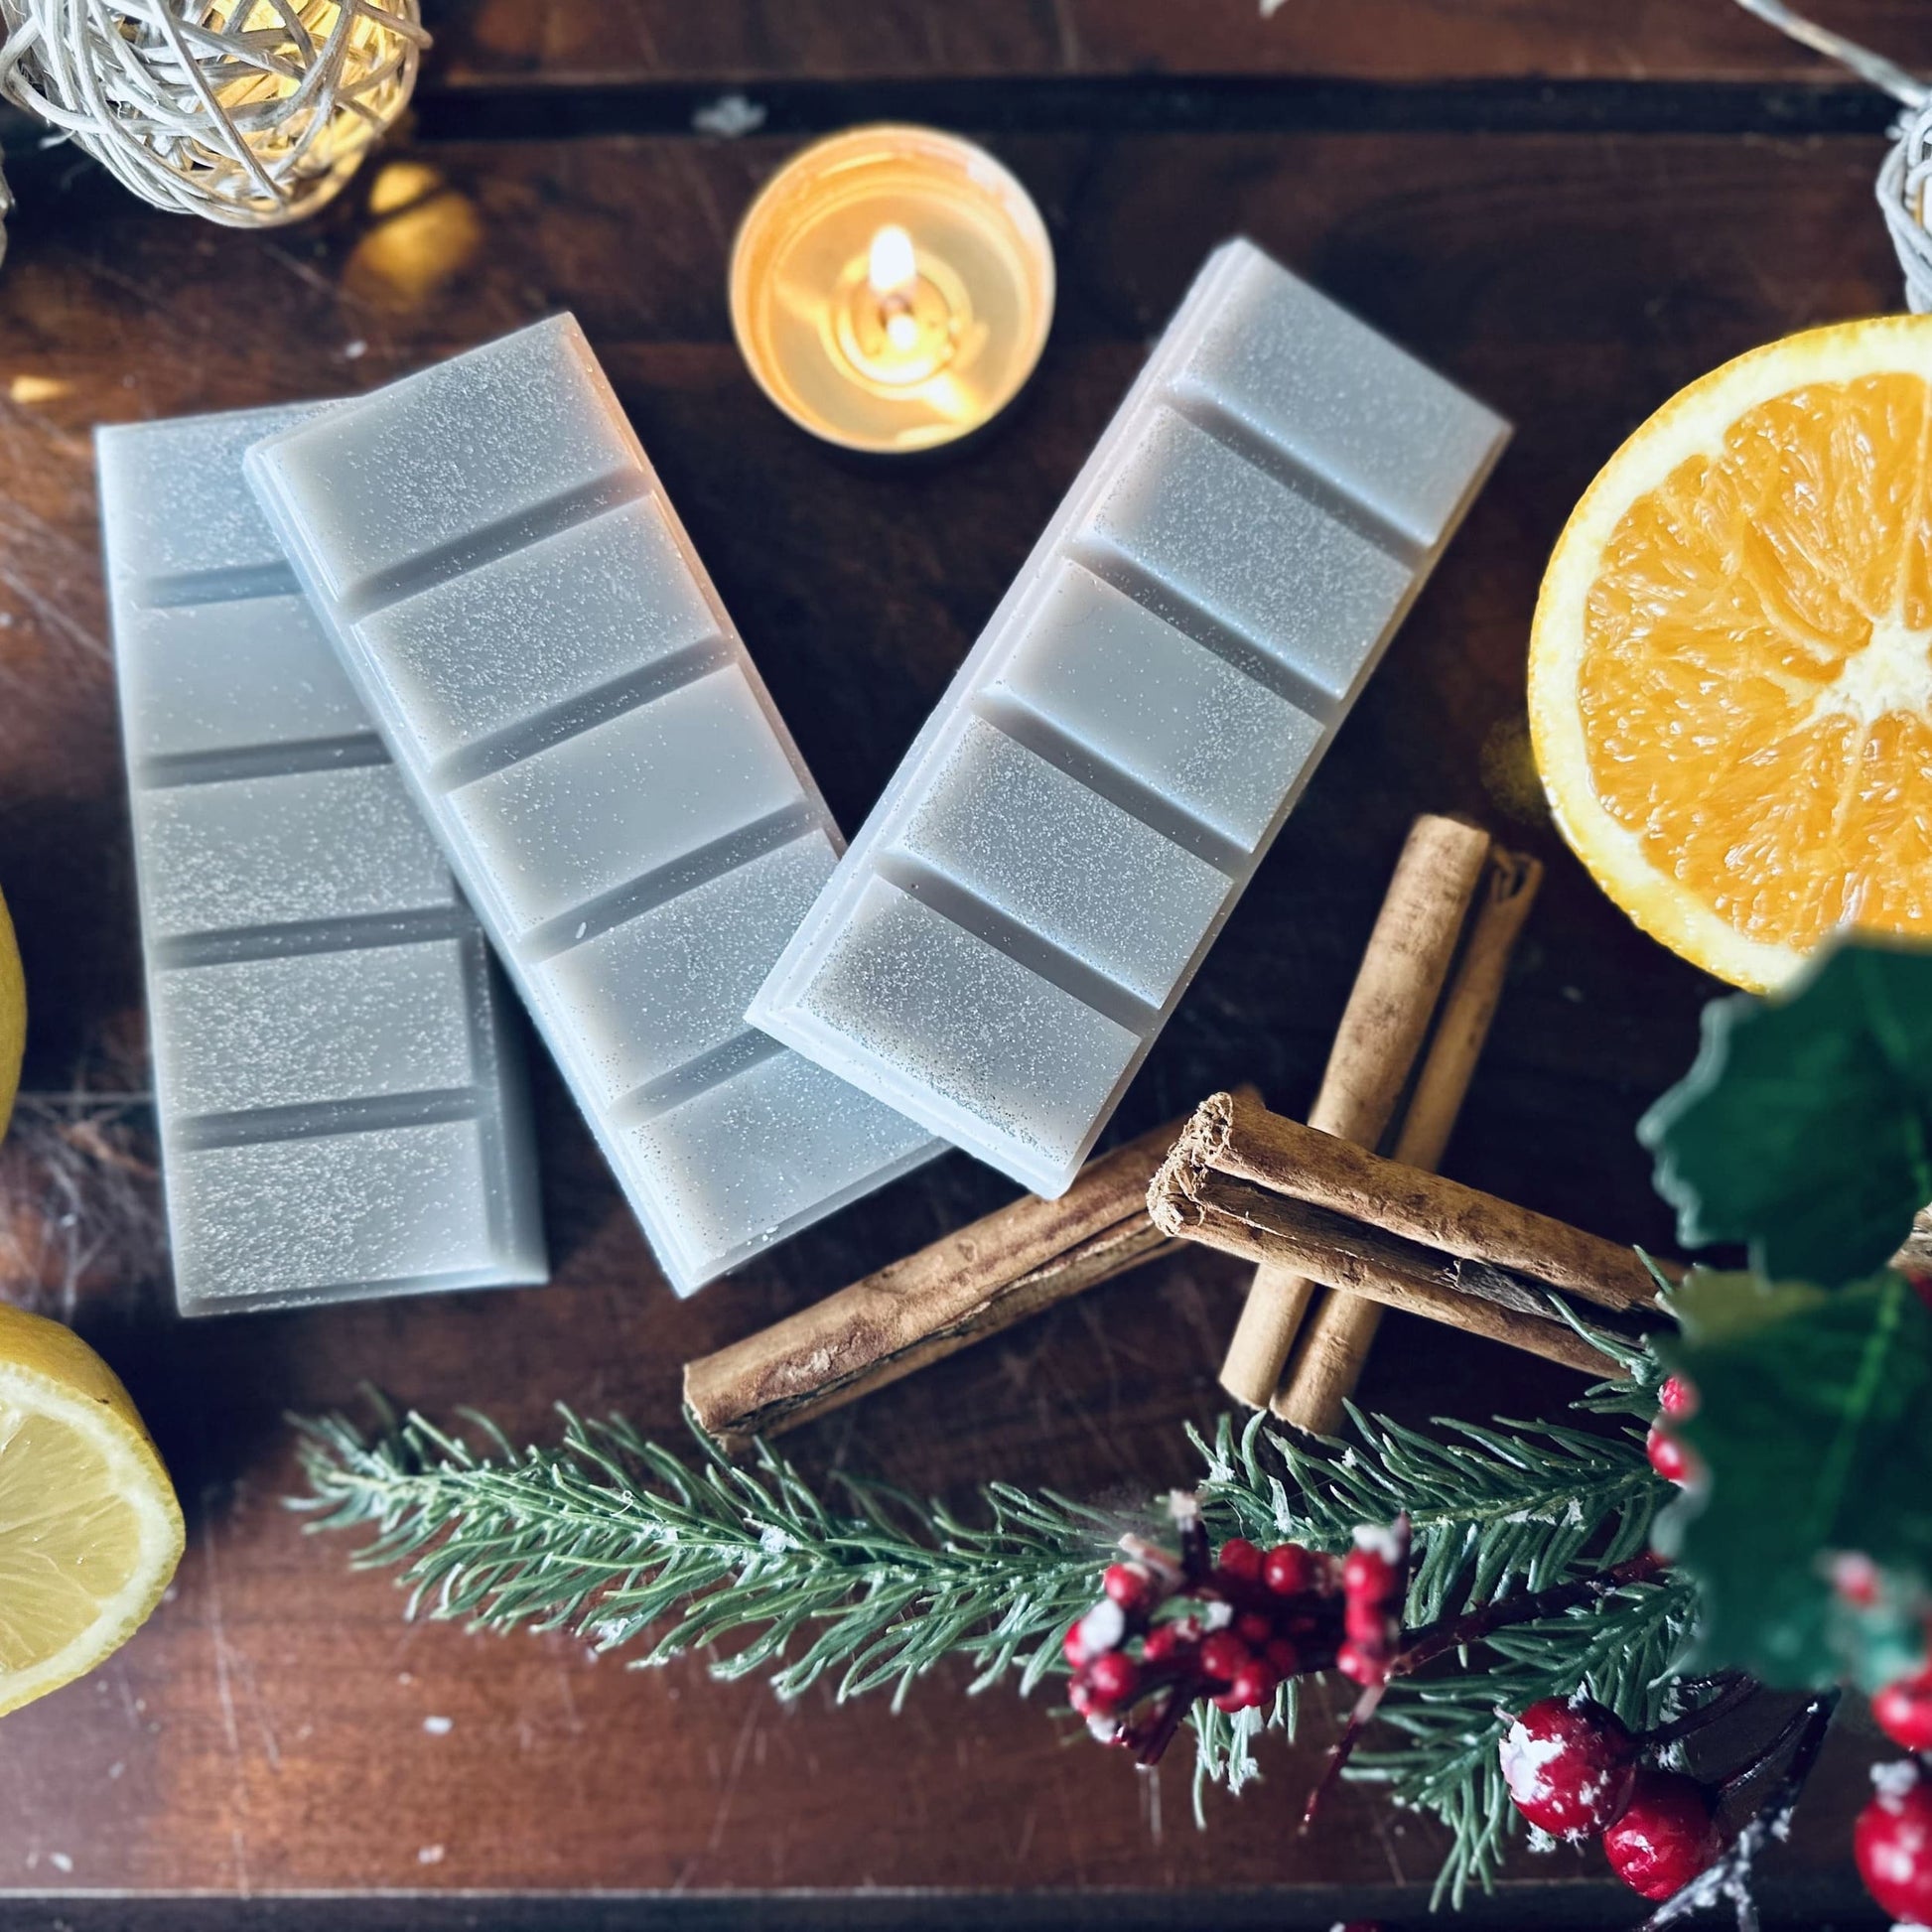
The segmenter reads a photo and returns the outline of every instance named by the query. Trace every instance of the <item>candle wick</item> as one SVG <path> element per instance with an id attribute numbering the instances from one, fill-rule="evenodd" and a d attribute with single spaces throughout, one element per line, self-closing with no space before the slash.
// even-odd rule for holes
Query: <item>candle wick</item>
<path id="1" fill-rule="evenodd" d="M 884 302 L 890 298 L 898 298 L 901 305 L 917 283 L 918 275 L 916 256 L 911 238 L 904 228 L 897 224 L 887 224 L 877 230 L 871 242 L 868 259 L 868 280 L 874 293 Z"/>

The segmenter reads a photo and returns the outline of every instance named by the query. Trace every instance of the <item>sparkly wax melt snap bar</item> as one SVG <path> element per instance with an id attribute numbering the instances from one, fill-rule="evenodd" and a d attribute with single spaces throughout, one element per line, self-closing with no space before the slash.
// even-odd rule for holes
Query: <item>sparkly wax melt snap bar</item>
<path id="1" fill-rule="evenodd" d="M 1506 440 L 1506 424 L 1242 240 L 1213 254 L 1006 599 L 750 1009 L 753 1022 L 1046 1196 L 1066 1188 Z"/>
<path id="2" fill-rule="evenodd" d="M 568 316 L 528 328 L 261 444 L 247 471 L 361 695 L 567 1078 L 673 1285 L 682 1294 L 930 1157 L 938 1145 L 912 1123 L 747 1025 L 743 1009 L 836 864 L 839 835 L 577 325 Z"/>
<path id="3" fill-rule="evenodd" d="M 98 446 L 105 550 L 131 791 L 157 1100 L 178 1305 L 196 1314 L 546 1280 L 524 1071 L 486 944 L 244 483 L 241 459 L 251 442 L 317 414 L 302 406 L 101 430 Z"/>

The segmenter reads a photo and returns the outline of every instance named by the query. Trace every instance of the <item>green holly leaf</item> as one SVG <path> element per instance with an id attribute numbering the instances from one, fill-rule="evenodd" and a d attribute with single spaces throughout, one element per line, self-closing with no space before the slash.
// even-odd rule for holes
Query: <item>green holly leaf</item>
<path id="1" fill-rule="evenodd" d="M 1658 1340 L 1659 1354 L 1697 1390 L 1697 1412 L 1676 1425 L 1704 1464 L 1704 1477 L 1657 1524 L 1657 1544 L 1702 1587 L 1699 1666 L 1740 1668 L 1779 1688 L 1817 1688 L 1851 1675 L 1869 1690 L 1893 1677 L 1919 1641 L 1912 1622 L 1932 1581 L 1932 1311 L 1910 1284 L 1888 1271 L 1832 1294 L 1803 1283 L 1770 1285 L 1745 1275 L 1697 1275 L 1671 1298 L 1683 1333 Z M 1855 1614 L 1833 1587 L 1832 1560 L 1842 1552 L 1865 1556 L 1884 1574 L 1895 1616 L 1881 1604 Z"/>
<path id="2" fill-rule="evenodd" d="M 1687 1340 L 1700 1345 L 1735 1341 L 1828 1300 L 1826 1292 L 1807 1282 L 1770 1283 L 1757 1276 L 1696 1268 L 1663 1299 Z"/>
<path id="3" fill-rule="evenodd" d="M 1755 1271 L 1770 1280 L 1802 1279 L 1834 1287 L 1866 1278 L 1892 1258 L 1932 1193 L 1932 953 L 1859 940 L 1837 947 L 1788 995 L 1770 1003 L 1739 995 L 1705 1008 L 1702 1049 L 1689 1075 L 1660 1099 L 1639 1125 L 1640 1138 L 1657 1156 L 1656 1186 L 1677 1209 L 1684 1243 L 1745 1242 Z"/>

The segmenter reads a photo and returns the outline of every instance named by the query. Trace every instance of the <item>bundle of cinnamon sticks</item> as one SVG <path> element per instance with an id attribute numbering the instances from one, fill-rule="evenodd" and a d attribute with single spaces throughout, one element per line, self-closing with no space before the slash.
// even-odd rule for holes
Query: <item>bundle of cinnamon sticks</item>
<path id="1" fill-rule="evenodd" d="M 1204 1222 L 1177 1215 L 1169 1231 L 1149 1218 L 1148 1189 L 1188 1122 L 1175 1121 L 1091 1162 L 1058 1201 L 1024 1198 L 761 1331 L 686 1366 L 684 1394 L 695 1420 L 730 1448 L 793 1428 L 1168 1251 L 1181 1238 L 1212 1241 Z M 1447 1142 L 1500 994 L 1505 968 L 1541 877 L 1536 863 L 1493 850 L 1485 833 L 1456 819 L 1419 818 L 1397 868 L 1348 1004 L 1313 1115 L 1317 1127 L 1371 1143 L 1382 1136 L 1422 1056 L 1396 1154 L 1409 1167 L 1433 1166 Z M 1365 1292 L 1328 1295 L 1318 1286 L 1337 1270 L 1296 1266 L 1284 1235 L 1267 1252 L 1236 1248 L 1263 1262 L 1223 1380 L 1258 1407 L 1273 1397 L 1304 1315 L 1311 1315 L 1277 1408 L 1305 1425 L 1330 1429 L 1366 1355 L 1383 1304 Z M 1440 1317 L 1499 1324 L 1451 1300 L 1433 1309 Z M 1244 1089 L 1231 1102 L 1265 1119 L 1258 1096 Z M 1533 1329 L 1543 1354 L 1558 1346 Z"/>
<path id="2" fill-rule="evenodd" d="M 1655 1306 L 1656 1279 L 1635 1251 L 1414 1167 L 1383 1159 L 1338 1138 L 1269 1112 L 1249 1095 L 1218 1094 L 1201 1104 L 1152 1183 L 1148 1200 L 1155 1225 L 1165 1233 L 1205 1243 L 1377 1309 L 1393 1307 L 1511 1344 L 1589 1375 L 1613 1374 L 1616 1358 L 1595 1347 L 1564 1314 L 1564 1298 L 1579 1299 L 1618 1316 Z"/>

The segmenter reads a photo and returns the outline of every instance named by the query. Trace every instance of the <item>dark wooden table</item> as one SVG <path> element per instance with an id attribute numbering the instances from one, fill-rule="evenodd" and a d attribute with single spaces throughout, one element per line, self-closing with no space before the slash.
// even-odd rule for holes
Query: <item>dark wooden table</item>
<path id="1" fill-rule="evenodd" d="M 438 6 L 414 126 L 311 226 L 247 236 L 149 210 L 71 153 L 9 143 L 19 209 L 0 286 L 0 870 L 34 997 L 25 1112 L 11 1158 L 12 1294 L 75 1319 L 132 1384 L 182 1487 L 192 1538 L 176 1590 L 142 1635 L 98 1674 L 7 1720 L 0 1744 L 0 1922 L 50 1927 L 1208 1924 L 1421 1923 L 1437 1834 L 1348 1792 L 1310 1841 L 1290 1831 L 1323 1722 L 1293 1751 L 1270 1745 L 1265 1784 L 1190 1821 L 1184 1748 L 1152 1778 L 1064 1736 L 1038 1707 L 938 1674 L 902 1712 L 709 1684 L 698 1662 L 640 1675 L 570 1642 L 408 1625 L 385 1579 L 347 1574 L 341 1542 L 305 1539 L 280 1503 L 295 1481 L 284 1412 L 351 1404 L 364 1377 L 435 1414 L 475 1403 L 517 1434 L 547 1431 L 550 1403 L 616 1408 L 675 1440 L 680 1364 L 995 1204 L 1004 1183 L 957 1155 L 681 1306 L 669 1296 L 553 1074 L 538 1069 L 546 1206 L 557 1271 L 547 1290 L 179 1324 L 157 1242 L 137 1229 L 63 1282 L 60 1226 L 35 1219 L 32 1151 L 76 1088 L 139 1094 L 145 1080 L 126 816 L 94 524 L 93 424 L 361 389 L 566 305 L 579 314 L 842 822 L 856 825 L 1021 561 L 1211 241 L 1243 230 L 1514 418 L 1519 437 L 1120 1113 L 1136 1131 L 1244 1076 L 1291 1110 L 1306 1104 L 1402 830 L 1418 808 L 1476 811 L 1551 862 L 1549 885 L 1449 1165 L 1458 1176 L 1626 1239 L 1669 1240 L 1631 1124 L 1690 1056 L 1705 982 L 1632 931 L 1561 850 L 1538 805 L 1524 740 L 1523 645 L 1542 559 L 1568 507 L 1623 433 L 1676 387 L 1735 351 L 1801 326 L 1896 305 L 1898 279 L 1869 194 L 1887 109 L 1720 0 L 1293 0 L 1264 22 L 1253 0 L 486 0 Z M 732 224 L 758 184 L 806 134 L 879 117 L 927 119 L 984 137 L 1039 198 L 1058 247 L 1061 305 L 1040 371 L 998 432 L 951 462 L 865 468 L 806 441 L 759 398 L 729 340 L 724 279 Z M 800 1459 L 958 1495 L 984 1477 L 1134 1494 L 1188 1476 L 1182 1419 L 1209 1419 L 1242 1272 L 1202 1252 L 1147 1269 L 800 1434 Z M 1403 1415 L 1554 1408 L 1567 1384 L 1478 1345 L 1392 1321 L 1367 1393 Z M 1863 1770 L 1849 1739 L 1768 1890 L 1775 1920 L 1863 1924 L 1842 1849 Z M 1631 1899 L 1570 1857 L 1528 1863 L 1469 1922 L 1542 1928 L 1631 1924 Z M 1932 67 L 1924 0 L 1819 0 L 1836 24 Z M 735 91 L 765 116 L 748 139 L 698 135 L 693 113 Z"/>

